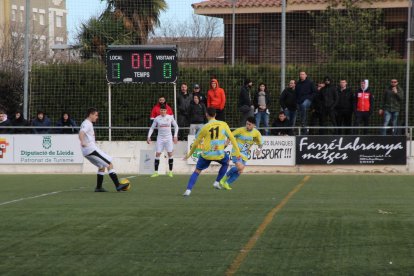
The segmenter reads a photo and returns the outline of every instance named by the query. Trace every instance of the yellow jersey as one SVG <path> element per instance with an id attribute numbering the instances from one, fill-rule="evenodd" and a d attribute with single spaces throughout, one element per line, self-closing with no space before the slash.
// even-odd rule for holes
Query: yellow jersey
<path id="1" fill-rule="evenodd" d="M 237 142 L 232 133 L 229 127 L 226 122 L 221 121 L 212 119 L 200 129 L 192 146 L 190 151 L 187 155 L 187 157 L 191 156 L 199 144 L 201 143 L 202 147 L 201 155 L 204 159 L 209 160 L 220 160 L 224 158 L 227 138 L 230 140 L 233 146 L 235 156 L 240 156 L 240 151 L 237 145 Z"/>
<path id="2" fill-rule="evenodd" d="M 240 150 L 241 156 L 244 161 L 248 161 L 249 150 L 253 144 L 258 144 L 256 145 L 261 146 L 263 145 L 263 141 L 261 133 L 255 128 L 254 128 L 250 131 L 248 131 L 246 127 L 240 127 L 233 131 L 233 135 L 235 138 L 237 142 L 239 150 Z M 234 149 L 233 147 L 232 153 L 233 157 L 235 154 Z"/>

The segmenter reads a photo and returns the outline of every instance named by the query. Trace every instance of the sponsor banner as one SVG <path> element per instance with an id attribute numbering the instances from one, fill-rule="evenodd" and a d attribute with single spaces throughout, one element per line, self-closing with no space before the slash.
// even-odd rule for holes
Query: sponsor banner
<path id="1" fill-rule="evenodd" d="M 256 154 L 257 146 L 255 145 L 252 146 L 249 151 L 249 160 L 247 161 L 247 165 L 270 165 L 293 166 L 295 165 L 295 137 L 291 136 L 263 136 L 263 147 L 258 154 Z M 199 146 L 190 158 L 187 159 L 187 164 L 196 164 L 198 160 L 198 157 L 202 150 L 202 145 Z M 187 150 L 189 152 L 193 143 L 195 139 L 195 135 L 189 135 L 188 138 Z M 232 146 L 231 144 L 224 150 L 229 154 L 231 154 Z M 210 164 L 217 164 L 219 163 L 213 162 Z"/>
<path id="2" fill-rule="evenodd" d="M 339 164 L 350 165 L 406 165 L 406 136 L 298 136 L 296 140 L 296 164 L 313 164 L 322 164 L 335 165 Z"/>
<path id="3" fill-rule="evenodd" d="M 79 164 L 83 163 L 83 157 L 80 146 L 79 140 L 77 135 L 10 135 L 8 136 L 0 136 L 0 144 L 3 144 L 2 154 L 3 158 L 0 158 L 0 163 L 9 164 Z"/>
<path id="4" fill-rule="evenodd" d="M 140 154 L 139 173 L 142 174 L 153 174 L 154 172 L 154 151 L 152 150 L 140 150 Z"/>
<path id="5" fill-rule="evenodd" d="M 13 147 L 13 135 L 0 135 L 0 164 L 3 163 L 13 163 L 14 158 Z"/>

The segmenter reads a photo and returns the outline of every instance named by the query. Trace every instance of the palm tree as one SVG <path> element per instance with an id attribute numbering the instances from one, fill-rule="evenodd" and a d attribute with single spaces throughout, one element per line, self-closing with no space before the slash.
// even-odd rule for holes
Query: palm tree
<path id="1" fill-rule="evenodd" d="M 165 0 L 100 0 L 108 2 L 106 10 L 109 12 L 113 12 L 118 19 L 122 20 L 125 28 L 136 33 L 136 40 L 133 44 L 146 44 L 150 33 L 160 24 L 159 17 L 161 12 L 167 10 L 167 5 Z"/>

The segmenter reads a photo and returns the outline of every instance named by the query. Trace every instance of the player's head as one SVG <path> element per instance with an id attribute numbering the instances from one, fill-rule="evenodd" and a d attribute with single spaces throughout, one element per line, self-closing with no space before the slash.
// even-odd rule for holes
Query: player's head
<path id="1" fill-rule="evenodd" d="M 161 116 L 165 116 L 167 113 L 167 109 L 165 104 L 161 104 L 160 107 L 160 114 Z"/>
<path id="2" fill-rule="evenodd" d="M 213 108 L 209 107 L 208 109 L 207 107 L 206 114 L 207 119 L 214 119 L 216 115 L 216 110 Z"/>
<path id="3" fill-rule="evenodd" d="M 95 123 L 97 121 L 98 117 L 98 112 L 96 108 L 92 107 L 87 110 L 87 119 L 91 121 L 93 123 Z"/>
<path id="4" fill-rule="evenodd" d="M 255 118 L 251 116 L 250 118 L 249 116 L 246 120 L 246 129 L 249 131 L 253 130 L 254 126 L 255 128 L 256 122 Z"/>

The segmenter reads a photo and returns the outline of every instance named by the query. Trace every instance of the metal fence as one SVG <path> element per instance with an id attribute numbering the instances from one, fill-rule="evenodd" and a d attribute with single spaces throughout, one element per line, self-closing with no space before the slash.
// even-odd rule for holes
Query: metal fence
<path id="1" fill-rule="evenodd" d="M 251 115 L 263 118 L 257 127 L 264 127 L 263 119 L 269 120 L 269 128 L 278 117 L 281 107 L 280 96 L 291 80 L 300 81 L 300 72 L 306 72 L 316 90 L 312 96 L 312 104 L 301 112 L 299 107 L 294 126 L 300 128 L 303 123 L 306 129 L 319 126 L 335 128 L 339 126 L 349 127 L 355 123 L 355 110 L 351 110 L 351 123 L 334 121 L 329 110 L 336 116 L 342 111 L 329 102 L 329 90 L 322 88 L 327 76 L 331 80 L 330 84 L 338 88 L 345 80 L 352 95 L 361 87 L 361 80 L 369 80 L 368 90 L 373 96 L 369 113 L 368 134 L 376 134 L 384 122 L 384 116 L 379 116 L 379 110 L 386 108 L 384 93 L 394 79 L 398 80 L 401 97 L 397 126 L 414 125 L 409 112 L 413 107 L 412 82 L 407 82 L 412 74 L 410 63 L 412 55 L 409 41 L 409 8 L 412 1 L 339 1 L 339 6 L 330 1 L 289 0 L 285 1 L 238 0 L 230 1 L 189 1 L 185 0 L 147 1 L 50 1 L 42 0 L 30 1 L 30 9 L 25 9 L 24 1 L 11 0 L 0 20 L 4 35 L 0 39 L 0 66 L 14 78 L 22 79 L 16 89 L 1 85 L 3 91 L 13 91 L 16 95 L 0 102 L 1 106 L 12 119 L 16 110 L 23 109 L 24 64 L 30 65 L 28 69 L 28 118 L 34 120 L 39 110 L 45 112 L 55 126 L 63 111 L 70 113 L 78 124 L 83 120 L 86 109 L 93 106 L 100 110 L 99 127 L 113 127 L 112 138 L 122 140 L 145 136 L 121 128 L 148 128 L 151 110 L 161 95 L 181 116 L 180 126 L 188 128 L 190 115 L 179 106 L 188 101 L 181 94 L 185 87 L 190 95 L 198 84 L 205 96 L 210 95 L 212 100 L 217 92 L 211 89 L 211 79 L 217 79 L 224 92 L 226 99 L 223 110 L 224 118 L 232 128 L 242 125 L 244 117 Z M 108 45 L 177 45 L 178 75 L 175 97 L 173 84 L 142 83 L 113 85 L 111 99 L 109 99 L 106 75 L 106 52 Z M 29 37 L 29 62 L 24 63 L 24 37 Z M 270 96 L 267 102 L 259 88 L 261 83 L 266 87 L 265 94 Z M 252 84 L 244 95 L 242 90 L 248 78 Z M 109 134 L 97 132 L 100 138 L 109 140 Z M 27 10 L 30 21 L 25 20 Z M 302 99 L 297 99 L 298 104 L 303 104 Z M 29 35 L 25 36 L 25 24 Z M 217 104 L 207 103 L 219 109 Z"/>

